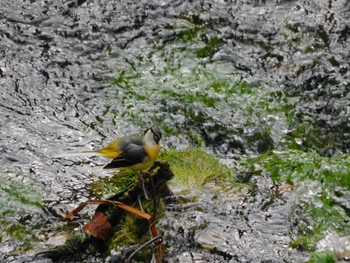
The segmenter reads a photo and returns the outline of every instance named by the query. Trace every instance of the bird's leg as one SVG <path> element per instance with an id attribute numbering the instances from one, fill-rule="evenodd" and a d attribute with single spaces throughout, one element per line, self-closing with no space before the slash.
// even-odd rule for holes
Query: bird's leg
<path id="1" fill-rule="evenodd" d="M 144 212 L 144 210 L 142 206 L 140 195 L 141 194 L 138 194 L 138 198 L 137 198 L 139 206 L 141 211 Z"/>
<path id="2" fill-rule="evenodd" d="M 155 219 L 157 208 L 157 202 L 156 198 L 155 187 L 154 183 L 153 178 L 150 172 L 140 172 L 141 176 L 141 183 L 144 194 L 146 200 L 150 200 L 150 199 L 147 194 L 146 191 L 144 184 L 144 180 L 147 178 L 149 179 L 148 184 L 150 187 L 151 194 L 151 198 L 153 202 L 153 215 Z"/>
<path id="3" fill-rule="evenodd" d="M 153 215 L 154 219 L 156 219 L 157 209 L 157 204 L 158 204 L 156 195 L 155 186 L 152 175 L 150 178 L 151 190 L 152 195 L 153 207 Z"/>
<path id="4" fill-rule="evenodd" d="M 143 172 L 140 172 L 140 181 L 144 196 L 146 200 L 149 200 L 149 198 L 146 191 L 144 181 Z"/>

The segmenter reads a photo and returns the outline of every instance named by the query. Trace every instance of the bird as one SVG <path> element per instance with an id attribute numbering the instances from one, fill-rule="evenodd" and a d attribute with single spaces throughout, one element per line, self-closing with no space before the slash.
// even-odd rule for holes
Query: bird
<path id="1" fill-rule="evenodd" d="M 57 158 L 63 158 L 75 156 L 101 156 L 114 159 L 110 163 L 103 167 L 105 169 L 120 168 L 125 167 L 135 171 L 143 172 L 150 168 L 159 155 L 161 149 L 160 140 L 162 137 L 162 133 L 158 127 L 150 127 L 144 136 L 125 136 L 115 139 L 105 147 L 101 149 L 93 151 L 88 151 L 77 153 L 60 154 L 55 156 Z"/>

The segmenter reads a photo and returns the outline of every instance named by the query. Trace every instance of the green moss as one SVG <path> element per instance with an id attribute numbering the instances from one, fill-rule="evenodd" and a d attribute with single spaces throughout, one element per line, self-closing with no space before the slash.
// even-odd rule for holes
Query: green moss
<path id="1" fill-rule="evenodd" d="M 230 169 L 226 166 L 222 164 L 212 155 L 207 153 L 198 147 L 185 150 L 173 150 L 175 149 L 162 150 L 158 160 L 168 161 L 175 176 L 169 183 L 184 187 L 200 187 L 210 180 L 216 180 L 221 181 L 221 180 L 233 182 L 233 177 Z M 128 169 L 122 169 L 109 178 L 104 178 L 93 183 L 90 186 L 91 195 L 95 196 L 96 198 L 100 198 L 112 195 L 124 189 L 137 180 L 138 180 L 139 174 Z"/>
<path id="2" fill-rule="evenodd" d="M 288 183 L 294 185 L 304 184 L 306 188 L 310 184 L 310 196 L 306 196 L 304 201 L 302 196 L 297 204 L 298 212 L 294 216 L 297 223 L 291 230 L 293 241 L 291 244 L 292 247 L 310 251 L 315 250 L 317 241 L 330 229 L 340 234 L 347 234 L 350 226 L 349 216 L 350 212 L 338 199 L 346 192 L 350 190 L 350 155 L 346 154 L 334 157 L 324 157 L 315 152 L 305 152 L 293 150 L 294 151 L 272 151 L 253 158 L 242 159 L 234 170 L 238 173 L 244 171 L 251 173 L 257 176 L 264 174 L 269 174 L 276 184 L 281 184 Z"/>
<path id="3" fill-rule="evenodd" d="M 42 218 L 44 218 L 44 205 L 42 199 L 40 187 L 35 182 L 21 174 L 15 173 L 8 169 L 2 169 L 0 179 L 0 242 L 6 242 L 9 244 L 9 248 L 14 250 L 11 252 L 20 254 L 25 253 L 33 248 L 33 245 L 38 233 L 47 220 Z M 17 242 L 21 242 L 21 246 L 16 246 Z"/>
<path id="4" fill-rule="evenodd" d="M 296 215 L 297 221 L 298 222 L 293 230 L 293 239 L 292 246 L 309 251 L 315 251 L 317 242 L 329 231 L 335 231 L 341 234 L 348 234 L 349 225 L 349 217 L 344 212 L 341 206 L 338 205 L 330 193 L 324 192 L 314 197 L 313 201 L 309 203 L 304 203 L 302 212 Z M 323 190 L 328 192 L 329 190 Z"/>
<path id="5" fill-rule="evenodd" d="M 14 178 L 7 178 L 7 182 L 3 181 L 0 187 L 0 200 L 5 201 L 3 205 L 1 210 L 8 206 L 9 199 L 10 200 L 17 202 L 23 205 L 33 206 L 42 209 L 43 207 L 41 196 L 37 189 L 36 189 L 34 185 L 32 187 L 25 185 L 21 182 L 17 182 Z M 4 210 L 5 214 L 9 212 L 9 210 Z"/>
<path id="6" fill-rule="evenodd" d="M 188 135 L 191 138 L 195 145 L 200 146 L 204 146 L 205 144 L 205 142 L 203 138 L 197 133 L 193 131 L 190 131 Z"/>
<path id="7" fill-rule="evenodd" d="M 195 52 L 197 57 L 199 58 L 203 58 L 210 57 L 214 54 L 216 50 L 221 43 L 221 40 L 216 37 L 212 37 L 208 42 L 205 47 L 199 49 Z"/>
<path id="8" fill-rule="evenodd" d="M 325 252 L 317 252 L 311 253 L 308 261 L 306 262 L 309 263 L 335 263 L 336 261 L 332 253 L 327 251 L 323 251 Z"/>
<path id="9" fill-rule="evenodd" d="M 199 102 L 208 107 L 214 107 L 215 105 L 219 100 L 219 98 L 210 97 L 210 95 L 205 93 L 205 91 L 190 92 L 190 91 L 183 93 L 177 92 L 174 90 L 165 90 L 161 91 L 163 95 L 168 96 L 182 103 L 189 104 L 197 102 Z"/>
<path id="10" fill-rule="evenodd" d="M 295 182 L 309 180 L 313 180 L 321 182 L 328 187 L 334 187 L 334 185 L 342 186 L 350 190 L 350 155 L 346 154 L 334 157 L 324 157 L 315 152 L 305 152 L 294 150 L 290 151 L 272 151 L 254 158 L 249 158 L 244 161 L 247 166 L 254 171 L 259 167 L 264 169 L 271 174 L 273 180 L 278 183 L 283 182 Z"/>
<path id="11" fill-rule="evenodd" d="M 130 169 L 120 169 L 119 171 L 115 173 L 112 177 L 106 178 L 96 181 L 91 184 L 90 183 L 90 188 L 89 188 L 92 196 L 97 199 L 104 198 L 114 195 L 114 194 L 124 190 L 126 188 L 131 184 L 135 182 L 139 177 L 139 173 L 131 171 Z"/>
<path id="12" fill-rule="evenodd" d="M 175 184 L 179 186 L 187 188 L 200 187 L 210 180 L 225 181 L 230 181 L 233 183 L 232 175 L 230 169 L 226 166 L 220 163 L 214 156 L 207 153 L 199 148 L 193 148 L 185 150 L 177 150 L 169 149 L 171 150 L 162 151 L 159 159 L 167 161 L 170 165 L 172 170 L 175 175 L 173 181 L 172 179 L 171 184 Z"/>
<path id="13" fill-rule="evenodd" d="M 178 33 L 177 36 L 178 36 L 178 40 L 181 40 L 185 42 L 186 43 L 195 43 L 199 40 L 201 32 L 203 32 L 203 28 L 199 26 L 193 25 L 189 23 L 185 24 L 179 25 L 177 26 L 175 26 L 172 28 L 179 32 Z"/>
<path id="14" fill-rule="evenodd" d="M 0 240 L 1 242 L 6 239 L 7 236 L 9 236 L 15 240 L 23 241 L 28 237 L 30 233 L 26 226 L 22 224 L 14 222 L 10 222 L 6 220 L 0 220 L 1 231 L 0 236 Z"/>
<path id="15" fill-rule="evenodd" d="M 129 247 L 135 244 L 142 244 L 152 238 L 151 237 L 147 220 L 128 212 L 120 214 L 120 222 L 114 227 L 115 233 L 109 242 L 107 252 L 113 249 L 119 251 L 124 248 Z M 128 188 L 136 182 L 140 175 L 138 172 L 134 172 L 128 169 L 121 169 L 119 172 L 115 173 L 113 177 L 102 179 L 90 185 L 91 194 L 97 199 L 111 196 Z M 153 200 L 142 200 L 142 208 L 147 214 L 153 215 L 154 211 Z M 157 198 L 157 205 L 155 218 L 160 218 L 164 216 L 163 202 Z M 150 252 L 146 250 L 139 253 L 138 256 L 145 259 L 150 257 L 144 254 Z M 138 202 L 129 205 L 140 210 Z M 125 193 L 127 196 L 128 192 Z"/>
<path id="16" fill-rule="evenodd" d="M 126 213 L 122 222 L 117 226 L 116 231 L 109 245 L 110 249 L 114 249 L 117 250 L 121 248 L 135 244 L 141 244 L 147 241 L 152 238 L 149 231 L 148 232 L 149 226 L 148 221 L 144 219 L 130 213 Z M 147 214 L 153 215 L 153 200 L 147 200 L 142 202 L 142 207 Z M 164 216 L 164 205 L 161 200 L 157 205 L 157 213 L 155 218 L 160 218 Z M 134 207 L 139 208 L 138 204 L 134 204 Z"/>
<path id="17" fill-rule="evenodd" d="M 142 127 L 148 127 L 149 123 L 153 123 L 161 128 L 165 136 L 185 134 L 195 146 L 201 146 L 206 139 L 204 134 L 193 134 L 193 129 L 218 125 L 217 131 L 221 131 L 223 139 L 232 135 L 236 131 L 228 130 L 227 123 L 233 123 L 235 127 L 237 123 L 248 130 L 260 127 L 265 130 L 271 129 L 271 138 L 276 138 L 273 142 L 281 142 L 280 137 L 285 136 L 282 131 L 293 121 L 295 114 L 295 108 L 282 91 L 256 83 L 251 83 L 232 74 L 227 63 L 208 59 L 221 43 L 220 37 L 201 25 L 193 24 L 192 19 L 184 18 L 172 27 L 176 36 L 169 45 L 149 47 L 142 55 L 132 58 L 121 55 L 112 58 L 121 66 L 109 80 L 114 85 L 115 95 L 120 103 L 116 107 L 118 111 L 109 110 L 110 119 L 119 121 L 121 117 Z M 224 115 L 225 123 L 221 123 Z M 276 130 L 277 126 L 282 128 Z"/>
<path id="18" fill-rule="evenodd" d="M 150 230 L 150 226 L 147 220 L 139 217 L 130 213 L 125 213 L 122 221 L 115 229 L 116 231 L 108 245 L 108 251 L 114 250 L 116 251 L 120 251 L 133 245 L 138 246 L 145 243 L 151 239 L 152 237 Z M 155 216 L 156 220 L 164 216 L 164 205 L 162 201 L 157 202 L 157 214 L 153 215 L 153 200 L 147 200 L 142 202 L 142 207 L 145 212 L 151 215 Z M 137 253 L 134 259 L 135 262 L 144 262 L 152 257 L 152 249 L 146 248 Z M 140 207 L 135 203 L 133 206 L 137 208 Z"/>

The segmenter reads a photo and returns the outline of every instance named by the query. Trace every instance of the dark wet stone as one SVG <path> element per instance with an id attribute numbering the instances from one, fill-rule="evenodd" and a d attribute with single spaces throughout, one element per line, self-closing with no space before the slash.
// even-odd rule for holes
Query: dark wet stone
<path id="1" fill-rule="evenodd" d="M 259 262 L 263 259 L 267 262 L 304 262 L 307 258 L 307 254 L 291 248 L 289 244 L 292 240 L 289 235 L 290 215 L 291 208 L 295 205 L 292 191 L 282 192 L 280 196 L 275 196 L 271 188 L 271 180 L 263 176 L 254 179 L 253 187 L 244 189 L 241 193 L 221 189 L 213 185 L 207 185 L 198 196 L 198 202 L 187 205 L 177 211 L 172 210 L 167 213 L 167 219 L 162 221 L 160 225 L 165 230 L 164 237 L 167 259 L 171 262 L 183 262 L 187 259 L 196 257 L 199 262 L 205 261 L 216 262 Z"/>

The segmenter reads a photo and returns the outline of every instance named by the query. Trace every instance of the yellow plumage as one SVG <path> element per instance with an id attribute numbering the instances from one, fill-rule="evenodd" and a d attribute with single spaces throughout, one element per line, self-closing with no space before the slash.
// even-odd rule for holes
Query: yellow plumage
<path id="1" fill-rule="evenodd" d="M 159 144 L 162 135 L 160 129 L 156 128 L 150 128 L 144 136 L 127 136 L 119 138 L 113 141 L 103 148 L 95 151 L 88 151 L 80 153 L 72 153 L 64 154 L 56 156 L 58 158 L 73 156 L 87 156 L 100 155 L 104 157 L 114 159 L 103 168 L 115 168 L 126 167 L 135 171 L 143 171 L 149 168 L 157 158 L 161 148 Z"/>
<path id="2" fill-rule="evenodd" d="M 101 149 L 96 151 L 96 152 L 100 154 L 104 157 L 108 158 L 112 158 L 113 159 L 120 155 L 122 152 L 119 147 L 121 138 L 118 138 L 110 143 L 110 144 L 105 147 Z"/>

